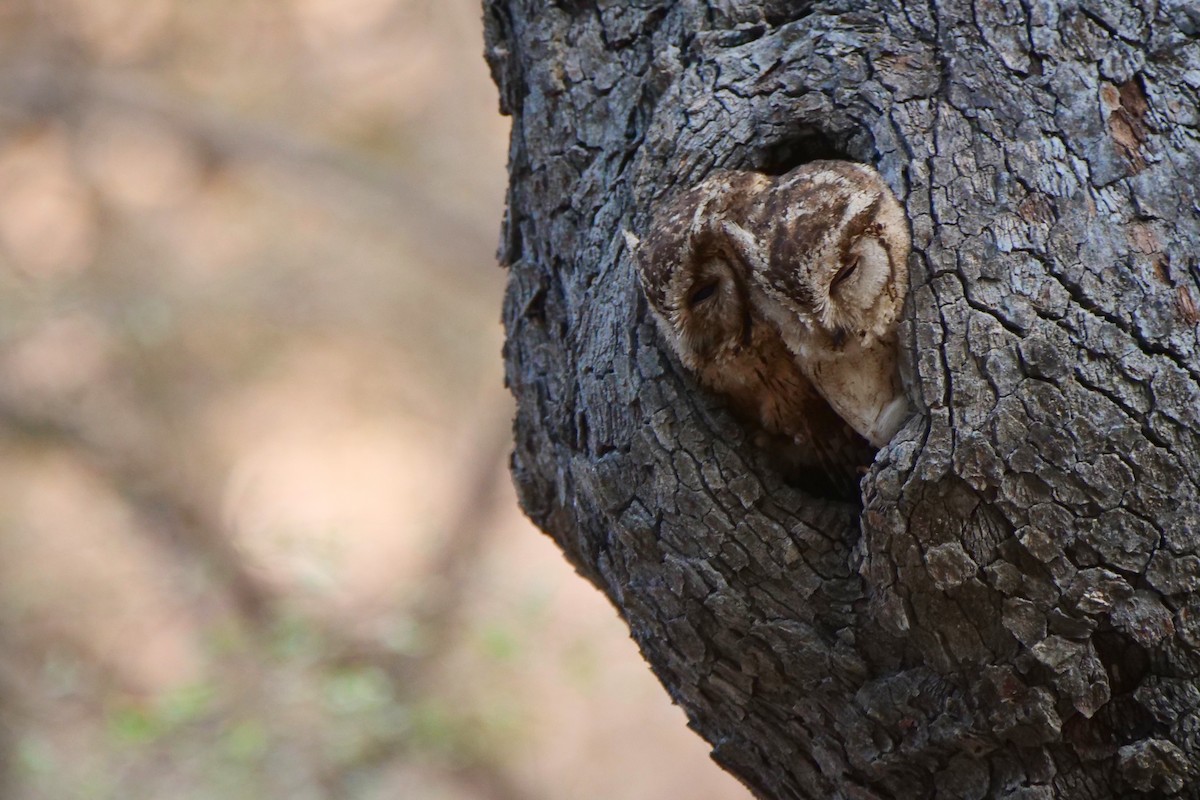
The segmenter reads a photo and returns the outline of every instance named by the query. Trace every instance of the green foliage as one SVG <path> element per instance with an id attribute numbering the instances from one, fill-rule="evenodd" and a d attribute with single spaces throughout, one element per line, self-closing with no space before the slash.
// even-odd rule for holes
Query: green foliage
<path id="1" fill-rule="evenodd" d="M 480 633 L 480 646 L 488 658 L 500 662 L 513 662 L 521 653 L 522 648 L 519 637 L 508 627 L 501 624 L 491 624 Z"/>
<path id="2" fill-rule="evenodd" d="M 48 774 L 55 770 L 57 763 L 54 752 L 45 741 L 38 737 L 28 736 L 21 739 L 17 748 L 17 764 L 21 770 L 33 776 Z"/>
<path id="3" fill-rule="evenodd" d="M 264 724 L 256 719 L 245 719 L 234 723 L 221 738 L 221 751 L 223 755 L 235 762 L 242 764 L 253 764 L 262 759 L 269 749 L 270 735 Z"/>
<path id="4" fill-rule="evenodd" d="M 107 714 L 107 726 L 110 733 L 118 742 L 136 745 L 150 744 L 182 728 L 199 722 L 211 713 L 215 689 L 210 685 L 198 684 L 179 688 L 164 695 L 151 704 L 120 702 Z"/>
<path id="5" fill-rule="evenodd" d="M 337 669 L 324 677 L 322 688 L 325 708 L 330 713 L 341 716 L 374 713 L 391 707 L 395 701 L 394 693 L 387 677 L 378 667 L 349 667 Z"/>

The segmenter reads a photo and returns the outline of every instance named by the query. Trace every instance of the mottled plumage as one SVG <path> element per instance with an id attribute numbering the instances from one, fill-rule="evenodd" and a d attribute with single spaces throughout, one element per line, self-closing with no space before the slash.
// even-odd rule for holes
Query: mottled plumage
<path id="1" fill-rule="evenodd" d="M 675 198 L 656 214 L 642 240 L 630 237 L 644 293 L 663 333 L 680 360 L 704 386 L 725 396 L 738 416 L 758 429 L 765 443 L 793 469 L 808 475 L 825 474 L 835 487 L 856 486 L 860 470 L 901 425 L 909 410 L 897 375 L 895 329 L 907 289 L 908 228 L 901 206 L 876 172 L 863 164 L 818 160 L 778 177 L 743 171 L 719 171 Z"/>

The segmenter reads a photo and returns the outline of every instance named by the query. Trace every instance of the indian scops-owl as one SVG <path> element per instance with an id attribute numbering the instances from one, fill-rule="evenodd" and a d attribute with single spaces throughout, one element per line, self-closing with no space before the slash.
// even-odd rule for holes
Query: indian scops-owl
<path id="1" fill-rule="evenodd" d="M 790 467 L 832 482 L 835 489 L 857 484 L 860 470 L 909 416 L 897 369 L 895 329 L 908 287 L 907 264 L 910 242 L 906 218 L 899 203 L 876 171 L 859 163 L 816 160 L 779 177 L 746 171 L 717 171 L 658 211 L 641 240 L 629 235 L 642 288 L 662 332 L 681 361 L 704 386 L 726 397 L 736 415 L 757 428 L 761 439 Z"/>

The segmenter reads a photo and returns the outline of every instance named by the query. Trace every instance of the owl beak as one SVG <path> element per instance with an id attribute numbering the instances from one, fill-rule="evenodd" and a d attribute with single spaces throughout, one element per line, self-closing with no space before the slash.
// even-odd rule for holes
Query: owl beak
<path id="1" fill-rule="evenodd" d="M 881 410 L 877 416 L 872 427 L 865 436 L 877 447 L 881 447 L 893 438 L 911 415 L 911 408 L 906 396 L 900 394 Z M 880 444 L 874 444 L 877 440 Z"/>
<path id="2" fill-rule="evenodd" d="M 842 348 L 835 350 L 828 348 L 805 348 L 810 357 L 799 361 L 813 384 L 837 414 L 875 447 L 882 447 L 898 432 L 910 415 L 909 402 L 902 389 L 896 363 L 896 343 L 890 339 L 874 340 L 866 344 L 861 340 L 851 337 Z"/>

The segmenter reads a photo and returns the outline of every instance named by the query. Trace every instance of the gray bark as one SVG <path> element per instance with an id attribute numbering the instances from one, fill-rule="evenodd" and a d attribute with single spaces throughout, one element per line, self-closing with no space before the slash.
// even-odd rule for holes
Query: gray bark
<path id="1" fill-rule="evenodd" d="M 507 380 L 518 402 L 512 471 L 525 511 L 615 603 L 652 668 L 721 764 L 764 798 L 1200 797 L 1200 317 L 1200 12 L 1192 2 L 933 0 L 926 4 L 704 0 L 485 0 L 487 56 L 513 126 L 508 207 L 500 256 L 510 271 L 505 307 Z M 883 451 L 862 482 L 862 507 L 816 498 L 782 482 L 719 402 L 701 391 L 664 350 L 640 296 L 620 231 L 641 232 L 657 203 L 718 167 L 781 170 L 830 155 L 875 164 L 901 198 L 913 225 L 912 289 L 901 334 L 906 384 L 919 413 Z"/>

